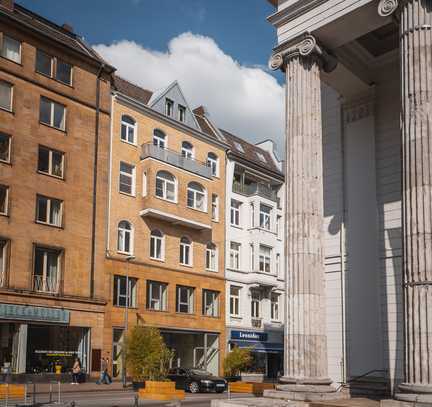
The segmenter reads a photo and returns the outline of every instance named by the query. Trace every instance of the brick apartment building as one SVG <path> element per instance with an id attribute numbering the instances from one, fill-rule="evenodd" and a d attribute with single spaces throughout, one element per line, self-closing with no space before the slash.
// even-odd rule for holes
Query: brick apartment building
<path id="1" fill-rule="evenodd" d="M 75 354 L 80 357 L 86 370 L 90 371 L 92 348 L 97 369 L 98 356 L 103 344 L 104 309 L 107 299 L 103 268 L 104 253 L 110 119 L 110 76 L 113 70 L 67 25 L 59 26 L 33 13 L 10 0 L 0 0 L 0 366 L 3 372 L 24 373 L 53 372 L 57 364 L 64 372 L 69 369 Z"/>

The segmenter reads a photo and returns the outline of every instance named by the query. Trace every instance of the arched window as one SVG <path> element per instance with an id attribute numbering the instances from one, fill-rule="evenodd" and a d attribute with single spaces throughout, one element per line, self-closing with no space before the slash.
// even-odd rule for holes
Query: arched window
<path id="1" fill-rule="evenodd" d="M 186 141 L 183 141 L 182 144 L 181 152 L 182 156 L 188 158 L 192 159 L 194 158 L 194 154 L 193 145 L 190 143 Z"/>
<path id="2" fill-rule="evenodd" d="M 125 141 L 132 144 L 136 144 L 136 121 L 131 117 L 126 115 L 122 115 L 121 122 L 121 140 Z"/>
<path id="3" fill-rule="evenodd" d="M 180 264 L 190 266 L 192 265 L 192 243 L 189 238 L 185 237 L 182 237 L 180 241 Z"/>
<path id="4" fill-rule="evenodd" d="M 188 183 L 187 192 L 187 203 L 188 207 L 199 210 L 203 211 L 207 211 L 207 198 L 206 191 L 199 183 L 195 182 Z"/>
<path id="5" fill-rule="evenodd" d="M 153 133 L 153 145 L 154 145 L 162 149 L 168 148 L 167 147 L 167 137 L 164 132 L 158 129 L 155 129 Z"/>
<path id="6" fill-rule="evenodd" d="M 216 177 L 219 176 L 219 166 L 218 159 L 217 155 L 211 152 L 209 152 L 207 158 L 207 166 L 210 167 L 211 171 L 211 175 Z"/>
<path id="7" fill-rule="evenodd" d="M 133 245 L 133 234 L 132 225 L 127 221 L 124 220 L 119 222 L 118 227 L 118 252 L 124 253 L 131 254 Z"/>
<path id="8" fill-rule="evenodd" d="M 177 185 L 176 178 L 170 173 L 166 171 L 159 171 L 156 175 L 156 196 L 170 201 L 175 202 L 176 200 L 176 190 Z"/>
<path id="9" fill-rule="evenodd" d="M 217 271 L 217 266 L 218 262 L 217 257 L 217 249 L 215 244 L 211 242 L 207 244 L 206 249 L 206 269 L 210 271 Z"/>
<path id="10" fill-rule="evenodd" d="M 158 260 L 163 260 L 164 258 L 164 237 L 161 231 L 157 230 L 153 230 L 151 233 L 150 240 L 150 258 Z"/>

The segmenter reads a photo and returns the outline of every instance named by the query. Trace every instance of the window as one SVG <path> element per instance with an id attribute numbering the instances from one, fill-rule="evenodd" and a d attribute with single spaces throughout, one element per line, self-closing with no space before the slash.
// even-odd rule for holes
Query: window
<path id="1" fill-rule="evenodd" d="M 206 192 L 204 188 L 200 184 L 195 182 L 188 183 L 187 192 L 187 203 L 188 207 L 202 211 L 206 211 L 207 204 L 206 199 Z"/>
<path id="2" fill-rule="evenodd" d="M 278 215 L 277 214 L 276 225 L 276 233 L 278 238 L 281 239 L 282 239 L 282 216 Z"/>
<path id="3" fill-rule="evenodd" d="M 178 105 L 178 120 L 182 122 L 185 122 L 186 118 L 186 107 L 181 105 Z"/>
<path id="4" fill-rule="evenodd" d="M 121 140 L 125 141 L 132 144 L 136 144 L 136 124 L 135 120 L 131 117 L 126 115 L 122 115 L 121 122 Z"/>
<path id="5" fill-rule="evenodd" d="M 194 154 L 193 145 L 190 143 L 186 141 L 183 141 L 182 144 L 181 150 L 181 154 L 182 156 L 187 158 L 192 159 L 194 158 Z"/>
<path id="6" fill-rule="evenodd" d="M 240 226 L 240 214 L 241 202 L 240 202 L 233 199 L 231 200 L 231 204 L 230 219 L 231 225 L 238 226 Z"/>
<path id="7" fill-rule="evenodd" d="M 131 165 L 124 162 L 120 162 L 119 185 L 119 191 L 131 195 L 135 195 L 135 166 Z"/>
<path id="8" fill-rule="evenodd" d="M 212 194 L 212 220 L 217 221 L 219 220 L 219 199 L 218 195 L 214 194 Z"/>
<path id="9" fill-rule="evenodd" d="M 262 204 L 260 204 L 260 227 L 270 231 L 271 227 L 271 212 L 272 208 L 266 205 Z"/>
<path id="10" fill-rule="evenodd" d="M 21 63 L 21 42 L 7 36 L 3 35 L 2 49 L 1 52 L 2 57 L 6 58 L 17 63 Z"/>
<path id="11" fill-rule="evenodd" d="M 190 266 L 192 265 L 192 244 L 188 237 L 182 237 L 180 241 L 180 264 Z"/>
<path id="12" fill-rule="evenodd" d="M 137 279 L 124 276 L 114 275 L 114 285 L 113 302 L 114 306 L 121 307 L 126 307 L 126 306 L 134 308 L 137 306 L 136 295 L 137 297 Z"/>
<path id="13" fill-rule="evenodd" d="M 161 130 L 157 129 L 155 129 L 153 133 L 153 145 L 158 147 L 162 149 L 165 149 L 167 146 L 166 136 Z"/>
<path id="14" fill-rule="evenodd" d="M 230 315 L 235 316 L 239 316 L 240 295 L 240 287 L 232 286 L 230 288 Z"/>
<path id="15" fill-rule="evenodd" d="M 259 264 L 259 271 L 269 273 L 271 272 L 271 254 L 272 250 L 269 246 L 260 245 Z"/>
<path id="16" fill-rule="evenodd" d="M 38 159 L 38 171 L 42 173 L 58 177 L 63 179 L 64 173 L 64 153 L 43 146 L 39 146 Z"/>
<path id="17" fill-rule="evenodd" d="M 142 195 L 143 197 L 147 196 L 147 173 L 144 171 L 142 174 Z"/>
<path id="18" fill-rule="evenodd" d="M 251 203 L 250 206 L 250 227 L 253 228 L 255 224 L 255 208 L 254 203 Z"/>
<path id="19" fill-rule="evenodd" d="M 218 317 L 219 315 L 219 292 L 211 290 L 203 290 L 202 307 L 202 314 L 205 316 L 214 317 Z"/>
<path id="20" fill-rule="evenodd" d="M 242 145 L 238 142 L 235 141 L 233 142 L 236 149 L 242 153 L 246 153 L 245 152 Z"/>
<path id="21" fill-rule="evenodd" d="M 253 290 L 252 292 L 251 290 L 251 314 L 252 318 L 260 318 L 260 302 L 261 298 L 260 297 L 260 293 L 257 291 Z"/>
<path id="22" fill-rule="evenodd" d="M 279 294 L 275 293 L 271 293 L 271 320 L 275 321 L 279 321 L 280 320 L 279 313 Z"/>
<path id="23" fill-rule="evenodd" d="M 166 97 L 165 104 L 165 113 L 166 115 L 171 117 L 173 114 L 174 106 L 174 102 L 171 100 L 167 98 Z"/>
<path id="24" fill-rule="evenodd" d="M 133 232 L 132 225 L 127 221 L 119 221 L 118 228 L 118 235 L 117 250 L 122 253 L 126 253 L 129 254 L 133 252 Z"/>
<path id="25" fill-rule="evenodd" d="M 66 107 L 62 105 L 47 98 L 41 96 L 40 103 L 40 122 L 55 128 L 64 131 L 65 127 Z"/>
<path id="26" fill-rule="evenodd" d="M 0 133 L 0 161 L 2 161 L 8 163 L 10 162 L 11 148 L 11 138 L 8 134 Z"/>
<path id="27" fill-rule="evenodd" d="M 168 285 L 166 283 L 162 283 L 154 281 L 147 281 L 147 308 L 151 310 L 160 311 L 167 311 L 167 289 Z"/>
<path id="28" fill-rule="evenodd" d="M 190 314 L 194 312 L 194 288 L 185 286 L 177 286 L 176 294 L 176 312 L 183 313 L 188 313 Z"/>
<path id="29" fill-rule="evenodd" d="M 250 270 L 253 271 L 255 270 L 255 252 L 254 245 L 252 242 L 250 245 Z"/>
<path id="30" fill-rule="evenodd" d="M 62 211 L 63 201 L 56 199 L 38 195 L 37 199 L 36 218 L 38 223 L 42 223 L 54 226 L 61 227 L 62 225 Z"/>
<path id="31" fill-rule="evenodd" d="M 230 268 L 238 270 L 240 267 L 240 254 L 241 244 L 239 243 L 234 242 L 230 242 Z"/>
<path id="32" fill-rule="evenodd" d="M 266 160 L 263 154 L 259 152 L 256 152 L 256 154 L 259 160 L 264 163 L 266 162 Z"/>
<path id="33" fill-rule="evenodd" d="M 9 196 L 9 189 L 7 186 L 3 185 L 0 184 L 0 215 L 8 215 L 8 208 L 9 204 L 8 200 Z"/>
<path id="34" fill-rule="evenodd" d="M 177 193 L 176 188 L 176 178 L 170 173 L 166 171 L 159 171 L 156 175 L 156 190 L 155 192 L 157 197 L 174 202 L 176 201 L 176 197 Z"/>
<path id="35" fill-rule="evenodd" d="M 207 158 L 207 166 L 210 167 L 211 171 L 211 175 L 216 177 L 219 176 L 219 169 L 218 162 L 218 158 L 215 153 L 209 152 Z"/>
<path id="36" fill-rule="evenodd" d="M 7 265 L 8 245 L 8 240 L 2 239 L 0 237 L 0 287 L 4 287 L 6 284 L 7 273 L 7 269 L 8 263 Z"/>
<path id="37" fill-rule="evenodd" d="M 163 260 L 164 254 L 164 247 L 163 234 L 159 230 L 155 230 L 151 232 L 150 243 L 150 258 L 158 260 Z"/>
<path id="38" fill-rule="evenodd" d="M 4 81 L 0 81 L 0 108 L 10 111 L 12 111 L 12 105 L 13 89 L 13 85 L 9 83 Z"/>
<path id="39" fill-rule="evenodd" d="M 58 292 L 60 277 L 60 265 L 61 251 L 57 250 L 40 247 L 36 247 L 35 250 L 34 273 L 34 290 L 38 291 L 54 293 Z"/>
<path id="40" fill-rule="evenodd" d="M 72 66 L 58 58 L 52 57 L 44 52 L 38 49 L 36 56 L 36 71 L 44 75 L 48 76 L 68 85 L 72 85 Z"/>
<path id="41" fill-rule="evenodd" d="M 217 271 L 217 250 L 216 245 L 212 243 L 208 243 L 206 247 L 206 269 L 210 271 Z"/>
<path id="42" fill-rule="evenodd" d="M 280 259 L 280 255 L 278 252 L 276 255 L 276 273 L 277 277 L 281 277 L 281 270 Z"/>

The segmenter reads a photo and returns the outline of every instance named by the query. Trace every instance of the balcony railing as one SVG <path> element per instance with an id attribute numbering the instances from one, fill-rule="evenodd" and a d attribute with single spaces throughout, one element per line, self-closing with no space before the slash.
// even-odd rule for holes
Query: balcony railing
<path id="1" fill-rule="evenodd" d="M 260 318 L 252 318 L 251 323 L 252 321 L 252 327 L 255 328 L 261 328 L 262 324 L 262 319 Z"/>
<path id="2" fill-rule="evenodd" d="M 141 160 L 149 157 L 154 158 L 166 163 L 173 165 L 177 167 L 196 174 L 207 178 L 211 178 L 211 169 L 206 163 L 190 158 L 184 156 L 174 151 L 167 149 L 162 148 L 158 146 L 149 143 L 147 144 L 143 144 L 142 147 Z"/>
<path id="3" fill-rule="evenodd" d="M 233 192 L 234 192 L 248 196 L 257 195 L 271 200 L 277 202 L 277 193 L 265 184 L 258 183 L 252 184 L 242 184 L 238 182 L 233 182 Z"/>
<path id="4" fill-rule="evenodd" d="M 39 292 L 56 293 L 58 292 L 58 283 L 57 276 L 49 276 L 35 275 L 34 278 L 34 290 Z"/>

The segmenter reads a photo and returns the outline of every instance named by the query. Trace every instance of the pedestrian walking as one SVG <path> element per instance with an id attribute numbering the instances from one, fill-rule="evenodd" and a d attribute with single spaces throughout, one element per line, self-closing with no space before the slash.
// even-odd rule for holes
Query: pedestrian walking
<path id="1" fill-rule="evenodd" d="M 109 367 L 109 362 L 108 358 L 102 358 L 101 361 L 100 375 L 100 379 L 95 383 L 100 384 L 111 384 L 112 381 L 108 371 Z"/>
<path id="2" fill-rule="evenodd" d="M 72 369 L 72 383 L 70 384 L 77 385 L 79 384 L 79 379 L 81 372 L 81 362 L 79 358 L 77 357 L 76 356 Z"/>

